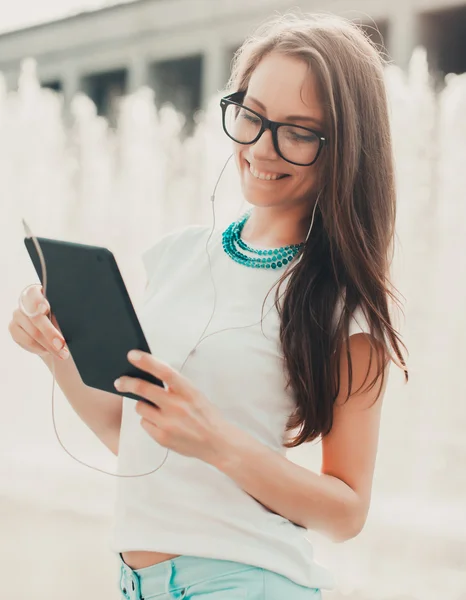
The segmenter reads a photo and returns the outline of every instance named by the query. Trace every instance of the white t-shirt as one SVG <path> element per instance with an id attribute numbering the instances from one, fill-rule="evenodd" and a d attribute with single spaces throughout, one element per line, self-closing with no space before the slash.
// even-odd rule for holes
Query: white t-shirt
<path id="1" fill-rule="evenodd" d="M 250 268 L 237 263 L 226 254 L 222 246 L 221 231 L 215 230 L 209 242 L 209 251 L 216 290 L 216 309 L 208 328 L 204 331 L 213 310 L 214 292 L 206 249 L 210 227 L 188 226 L 164 236 L 142 256 L 148 279 L 144 302 L 138 314 L 153 355 L 179 370 L 203 332 L 203 340 L 189 357 L 182 371 L 223 413 L 226 418 L 266 445 L 284 455 L 285 426 L 294 406 L 293 397 L 284 389 L 283 356 L 279 340 L 279 317 L 273 305 L 276 287 L 269 293 L 260 326 L 262 303 L 268 291 L 280 277 L 282 271 Z M 141 550 L 206 557 L 235 561 L 260 567 L 279 573 L 302 585 L 317 588 L 331 589 L 336 586 L 332 573 L 314 560 L 312 543 L 307 539 L 305 529 L 270 511 L 219 470 L 200 460 L 169 452 L 166 462 L 158 471 L 146 477 L 119 478 L 112 549 L 116 552 Z M 124 475 L 149 472 L 162 463 L 167 449 L 158 445 L 141 427 L 134 400 L 124 398 L 118 463 L 119 473 Z M 350 334 L 367 330 L 367 324 L 361 311 L 351 325 Z"/>

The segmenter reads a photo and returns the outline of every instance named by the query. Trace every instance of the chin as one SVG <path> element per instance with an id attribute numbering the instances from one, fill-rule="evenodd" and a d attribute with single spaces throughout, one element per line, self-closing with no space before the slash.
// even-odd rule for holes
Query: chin
<path id="1" fill-rule="evenodd" d="M 243 195 L 247 202 L 258 207 L 269 207 L 279 205 L 287 198 L 282 194 L 278 194 L 269 189 L 259 189 L 260 185 L 251 184 L 251 182 L 241 177 L 241 187 Z"/>
<path id="2" fill-rule="evenodd" d="M 266 208 L 278 206 L 282 205 L 284 199 L 280 197 L 274 197 L 270 194 L 268 194 L 253 192 L 245 186 L 242 186 L 243 195 L 246 201 L 251 205 L 259 208 L 261 207 Z"/>
<path id="3" fill-rule="evenodd" d="M 289 184 L 290 176 L 276 181 L 270 180 L 264 180 L 256 178 L 250 171 L 249 164 L 243 157 L 240 161 L 240 172 L 241 186 L 244 197 L 250 204 L 260 207 L 268 207 L 280 205 L 285 200 L 290 197 L 291 193 Z"/>

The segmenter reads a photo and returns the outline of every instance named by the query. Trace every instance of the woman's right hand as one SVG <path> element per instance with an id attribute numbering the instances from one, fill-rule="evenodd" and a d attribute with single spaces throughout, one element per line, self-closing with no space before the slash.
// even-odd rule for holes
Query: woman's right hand
<path id="1" fill-rule="evenodd" d="M 43 305 L 42 311 L 38 316 L 28 317 L 18 308 L 13 312 L 13 316 L 8 328 L 12 338 L 18 345 L 29 352 L 36 354 L 43 358 L 51 355 L 59 358 L 65 360 L 70 356 L 64 337 L 54 316 L 51 321 L 48 316 L 50 313 L 50 305 L 43 295 L 41 285 L 37 284 L 29 288 L 23 298 L 23 303 L 25 310 L 31 313 L 36 313 L 39 307 Z"/>

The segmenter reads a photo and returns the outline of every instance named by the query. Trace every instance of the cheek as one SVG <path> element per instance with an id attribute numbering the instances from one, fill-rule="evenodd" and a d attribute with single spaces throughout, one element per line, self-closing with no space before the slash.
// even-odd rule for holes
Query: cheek
<path id="1" fill-rule="evenodd" d="M 317 171 L 313 166 L 301 169 L 297 168 L 299 169 L 295 172 L 295 177 L 296 185 L 300 192 L 308 193 L 314 191 L 317 185 L 318 176 Z"/>
<path id="2" fill-rule="evenodd" d="M 244 147 L 239 144 L 235 143 L 233 143 L 233 150 L 234 158 L 237 168 L 239 169 L 241 165 L 241 160 L 242 154 L 244 150 Z"/>

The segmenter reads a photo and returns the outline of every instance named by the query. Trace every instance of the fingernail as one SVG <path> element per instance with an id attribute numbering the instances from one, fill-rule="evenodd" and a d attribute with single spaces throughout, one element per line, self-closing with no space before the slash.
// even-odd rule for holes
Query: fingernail
<path id="1" fill-rule="evenodd" d="M 121 383 L 120 379 L 118 379 L 114 381 L 114 387 L 118 389 L 120 387 Z"/>
<path id="2" fill-rule="evenodd" d="M 59 356 L 63 359 L 67 359 L 69 356 L 69 352 L 65 347 L 64 349 L 60 351 Z"/>
<path id="3" fill-rule="evenodd" d="M 59 339 L 57 338 L 53 340 L 53 344 L 56 349 L 59 350 L 63 347 L 63 342 Z"/>
<path id="4" fill-rule="evenodd" d="M 40 303 L 39 309 L 40 313 L 41 313 L 45 314 L 47 311 L 47 305 L 43 303 L 41 305 Z"/>
<path id="5" fill-rule="evenodd" d="M 128 357 L 132 360 L 133 360 L 137 361 L 141 359 L 142 355 L 140 352 L 132 350 L 132 351 L 129 352 Z"/>

